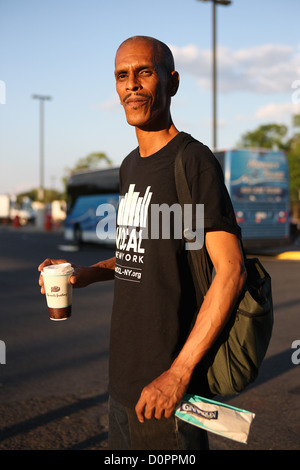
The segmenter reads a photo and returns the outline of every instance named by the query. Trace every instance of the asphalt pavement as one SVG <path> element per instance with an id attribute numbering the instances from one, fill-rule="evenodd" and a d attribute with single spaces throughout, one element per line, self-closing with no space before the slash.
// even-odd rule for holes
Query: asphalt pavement
<path id="1" fill-rule="evenodd" d="M 92 285 L 85 289 L 75 289 L 72 316 L 67 322 L 51 322 L 48 317 L 44 296 L 39 293 L 37 265 L 46 257 L 63 258 L 79 264 L 90 264 L 113 255 L 113 249 L 88 244 L 80 249 L 66 242 L 61 231 L 43 232 L 28 227 L 17 229 L 0 227 L 0 322 L 0 339 L 6 346 L 6 364 L 0 364 L 0 450 L 107 450 L 107 399 L 109 327 L 113 293 L 113 282 Z M 297 243 L 285 249 L 259 253 L 260 259 L 272 276 L 275 319 L 273 335 L 267 355 L 255 383 L 238 396 L 226 398 L 226 403 L 255 413 L 248 444 L 242 444 L 213 434 L 209 435 L 211 450 L 300 450 L 300 367 L 300 345 L 299 352 L 291 346 L 300 343 L 300 288 L 300 247 Z"/>

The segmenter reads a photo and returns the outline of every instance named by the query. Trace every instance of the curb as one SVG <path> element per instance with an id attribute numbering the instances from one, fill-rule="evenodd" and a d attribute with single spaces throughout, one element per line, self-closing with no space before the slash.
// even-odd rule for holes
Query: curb
<path id="1" fill-rule="evenodd" d="M 278 259 L 289 260 L 300 260 L 300 251 L 287 251 L 289 252 L 278 253 L 280 254 L 274 256 Z"/>

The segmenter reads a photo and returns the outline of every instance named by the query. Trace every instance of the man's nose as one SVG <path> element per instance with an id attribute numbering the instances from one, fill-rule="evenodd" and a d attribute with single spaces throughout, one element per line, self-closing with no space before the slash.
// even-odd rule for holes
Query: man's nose
<path id="1" fill-rule="evenodd" d="M 135 74 L 130 74 L 127 81 L 126 88 L 131 91 L 136 91 L 140 89 L 141 87 L 140 81 L 138 79 Z"/>

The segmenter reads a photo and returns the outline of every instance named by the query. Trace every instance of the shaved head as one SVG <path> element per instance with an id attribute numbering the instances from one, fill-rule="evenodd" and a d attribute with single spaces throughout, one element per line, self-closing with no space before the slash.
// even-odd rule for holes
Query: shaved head
<path id="1" fill-rule="evenodd" d="M 153 48 L 154 55 L 156 63 L 169 74 L 175 70 L 175 67 L 173 55 L 169 47 L 164 43 L 154 38 L 146 36 L 134 36 L 127 39 L 119 46 L 118 50 L 124 45 L 134 42 L 144 42 L 150 44 Z"/>

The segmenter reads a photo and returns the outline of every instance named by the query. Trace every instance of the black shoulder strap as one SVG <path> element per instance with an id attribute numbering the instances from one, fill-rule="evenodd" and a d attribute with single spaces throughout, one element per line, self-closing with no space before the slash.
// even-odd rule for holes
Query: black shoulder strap
<path id="1" fill-rule="evenodd" d="M 182 157 L 184 151 L 188 144 L 194 140 L 191 136 L 187 135 L 183 141 L 179 149 L 175 159 L 175 181 L 178 199 L 182 209 L 182 214 L 184 214 L 184 204 L 192 204 L 192 199 L 186 178 L 185 171 L 183 166 Z M 195 276 L 204 297 L 211 283 L 211 265 L 209 261 L 204 241 L 203 249 L 193 250 L 189 250 L 193 265 Z"/>

